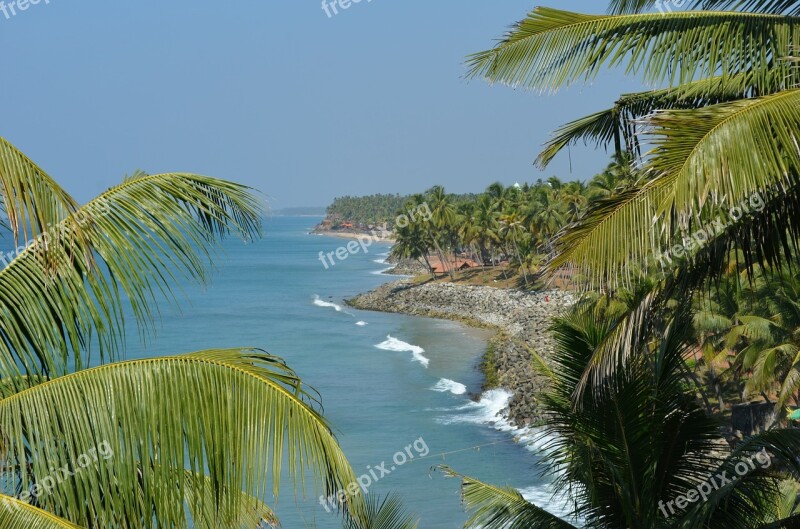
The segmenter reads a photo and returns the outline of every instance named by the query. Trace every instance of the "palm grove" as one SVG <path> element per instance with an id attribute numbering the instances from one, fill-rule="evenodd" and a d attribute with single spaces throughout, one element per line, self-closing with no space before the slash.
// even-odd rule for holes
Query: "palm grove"
<path id="1" fill-rule="evenodd" d="M 800 43 L 800 8 L 784 0 L 701 0 L 690 11 L 647 12 L 657 0 L 613 0 L 606 15 L 586 15 L 539 7 L 509 31 L 495 48 L 470 56 L 471 76 L 543 92 L 590 79 L 604 66 L 616 66 L 662 89 L 622 96 L 607 109 L 562 126 L 537 161 L 544 165 L 565 146 L 583 140 L 609 146 L 618 154 L 606 187 L 597 178 L 594 197 L 578 183 L 552 182 L 508 190 L 495 186 L 469 204 L 453 201 L 440 187 L 412 200 L 429 202 L 431 222 L 413 223 L 398 233 L 398 251 L 412 257 L 470 251 L 489 264 L 502 255 L 522 269 L 548 274 L 569 265 L 591 289 L 576 307 L 553 324 L 556 352 L 539 367 L 552 384 L 541 400 L 548 413 L 545 464 L 572 508 L 572 516 L 561 520 L 513 491 L 458 474 L 473 528 L 774 528 L 800 526 L 796 512 L 800 430 L 787 427 L 784 406 L 798 405 L 800 333 L 797 303 L 798 173 L 800 166 L 800 79 L 793 54 Z M 151 330 L 161 294 L 169 298 L 176 277 L 206 281 L 214 244 L 232 232 L 247 240 L 260 234 L 258 203 L 247 188 L 225 181 L 190 174 L 134 175 L 82 207 L 35 163 L 5 141 L 0 142 L 0 178 L 7 229 L 26 249 L 0 272 L 0 425 L 4 470 L 0 501 L 0 526 L 12 528 L 252 527 L 277 521 L 264 499 L 278 496 L 281 476 L 288 475 L 296 485 L 312 480 L 328 495 L 354 482 L 354 475 L 320 411 L 316 396 L 281 359 L 254 348 L 203 351 L 121 362 L 125 324 Z M 768 431 L 728 444 L 721 433 L 720 418 L 731 401 L 755 396 L 774 404 L 778 414 Z M 756 193 L 764 197 L 764 207 L 720 231 L 671 267 L 651 258 Z M 344 506 L 347 527 L 412 527 L 395 501 L 366 501 L 357 494 Z M 112 455 L 69 475 L 57 472 L 102 445 Z M 742 463 L 766 456 L 771 464 L 738 469 Z M 126 302 L 135 321 L 126 321 Z"/>
<path id="2" fill-rule="evenodd" d="M 512 489 L 489 485 L 446 468 L 446 472 L 463 480 L 464 501 L 471 515 L 468 526 L 487 528 L 771 528 L 800 526 L 797 512 L 800 435 L 787 416 L 800 402 L 800 325 L 797 302 L 798 183 L 800 164 L 800 78 L 796 54 L 800 47 L 800 6 L 797 2 L 773 0 L 696 0 L 683 11 L 657 0 L 611 0 L 607 15 L 588 15 L 541 7 L 513 26 L 494 48 L 469 56 L 470 76 L 535 91 L 550 91 L 593 78 L 604 67 L 617 67 L 660 89 L 620 96 L 610 107 L 562 126 L 537 159 L 544 165 L 566 146 L 583 141 L 612 148 L 619 159 L 629 159 L 637 175 L 635 182 L 591 203 L 551 239 L 541 271 L 545 276 L 568 265 L 587 287 L 581 301 L 552 325 L 557 351 L 544 362 L 536 360 L 552 384 L 542 400 L 547 413 L 545 465 L 572 514 L 564 520 L 529 502 Z M 766 431 L 741 439 L 726 438 L 723 427 L 729 402 L 753 399 L 772 404 L 775 414 Z M 653 259 L 667 249 L 681 247 L 681 260 Z M 757 195 L 760 207 L 730 215 Z M 687 244 L 698 231 L 706 237 L 702 244 Z M 757 458 L 769 464 L 750 465 Z"/>

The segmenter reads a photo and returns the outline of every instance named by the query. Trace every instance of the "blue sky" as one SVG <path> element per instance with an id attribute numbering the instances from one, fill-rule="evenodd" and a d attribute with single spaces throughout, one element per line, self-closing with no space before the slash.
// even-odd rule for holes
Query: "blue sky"
<path id="1" fill-rule="evenodd" d="M 274 208 L 327 205 L 337 195 L 419 192 L 439 183 L 454 192 L 479 191 L 497 179 L 508 184 L 557 175 L 566 179 L 588 179 L 606 164 L 607 154 L 580 146 L 570 156 L 562 155 L 543 173 L 531 166 L 539 147 L 557 125 L 608 106 L 620 92 L 638 90 L 641 85 L 617 72 L 604 73 L 590 86 L 577 86 L 551 97 L 463 79 L 465 55 L 490 47 L 509 25 L 523 16 L 536 4 L 518 0 L 365 0 L 329 19 L 318 0 L 158 1 L 44 0 L 9 18 L 0 13 L 0 47 L 3 59 L 2 135 L 19 147 L 83 202 L 140 168 L 148 172 L 189 171 L 240 181 L 263 191 Z M 562 0 L 549 5 L 579 11 L 602 11 L 606 2 Z"/>

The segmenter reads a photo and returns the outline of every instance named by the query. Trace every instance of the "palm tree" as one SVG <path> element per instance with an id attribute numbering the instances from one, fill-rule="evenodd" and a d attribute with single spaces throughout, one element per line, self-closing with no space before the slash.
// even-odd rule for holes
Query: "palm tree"
<path id="1" fill-rule="evenodd" d="M 633 167 L 633 162 L 630 155 L 626 153 L 619 153 L 614 155 L 614 157 L 612 161 L 603 172 L 595 176 L 588 184 L 588 192 L 590 200 L 596 201 L 596 200 L 608 198 L 635 185 L 639 179 L 639 175 Z"/>
<path id="2" fill-rule="evenodd" d="M 520 240 L 525 238 L 528 234 L 521 217 L 518 213 L 516 212 L 500 217 L 501 233 L 505 234 L 513 247 L 515 255 L 522 271 L 526 287 L 529 285 L 526 267 L 526 261 L 527 257 L 520 252 Z"/>
<path id="3" fill-rule="evenodd" d="M 479 197 L 475 205 L 475 209 L 473 215 L 473 223 L 477 231 L 477 242 L 481 257 L 481 261 L 484 265 L 488 261 L 495 265 L 494 247 L 500 241 L 499 232 L 499 215 L 496 203 L 489 194 L 484 194 Z"/>
<path id="4" fill-rule="evenodd" d="M 423 219 L 411 219 L 406 226 L 396 226 L 394 230 L 395 243 L 392 247 L 391 252 L 393 256 L 403 259 L 423 260 L 434 281 L 436 277 L 434 270 L 429 261 L 428 256 L 434 245 L 428 229 L 424 225 Z"/>
<path id="5" fill-rule="evenodd" d="M 555 529 L 572 529 L 576 527 L 615 528 L 711 528 L 746 529 L 796 526 L 800 518 L 793 514 L 796 489 L 787 490 L 782 478 L 800 471 L 795 455 L 800 447 L 800 430 L 773 430 L 745 440 L 732 451 L 720 437 L 717 422 L 700 408 L 693 390 L 686 384 L 684 355 L 692 343 L 691 314 L 683 312 L 651 348 L 622 365 L 612 378 L 580 390 L 586 366 L 594 356 L 594 350 L 612 330 L 625 310 L 619 304 L 602 297 L 596 302 L 582 304 L 568 315 L 558 319 L 554 325 L 555 353 L 548 364 L 539 367 L 551 379 L 551 388 L 543 400 L 548 419 L 541 436 L 549 441 L 543 452 L 547 475 L 554 476 L 556 496 L 572 507 L 569 519 L 562 519 L 524 500 L 516 490 L 488 485 L 446 469 L 449 474 L 462 478 L 464 502 L 472 515 L 465 527 L 492 529 L 541 527 Z M 737 479 L 723 486 L 711 484 L 722 474 Z M 791 501 L 789 510 L 784 507 L 787 499 Z"/>
<path id="6" fill-rule="evenodd" d="M 260 234 L 260 207 L 248 188 L 226 181 L 190 174 L 134 175 L 81 207 L 50 176 L 6 141 L 0 139 L 0 181 L 8 229 L 24 248 L 0 273 L 0 422 L 3 474 L 0 490 L 0 526 L 18 528 L 186 528 L 190 519 L 196 528 L 240 528 L 278 522 L 265 501 L 269 493 L 277 498 L 284 473 L 300 486 L 313 477 L 327 495 L 344 488 L 356 478 L 319 408 L 318 398 L 281 359 L 254 348 L 212 350 L 141 360 L 116 362 L 124 351 L 125 303 L 129 303 L 136 322 L 145 334 L 153 326 L 161 293 L 172 299 L 172 286 L 178 278 L 207 281 L 216 241 L 233 232 L 247 241 Z M 363 499 L 357 494 L 343 506 L 358 519 L 363 512 Z"/>
<path id="7" fill-rule="evenodd" d="M 452 229 L 455 224 L 457 214 L 455 209 L 443 187 L 437 185 L 430 189 L 426 194 L 426 198 L 428 202 L 431 213 L 430 225 L 436 229 L 436 233 L 431 232 L 431 236 L 443 267 L 449 274 L 452 280 L 455 276 L 453 266 L 450 266 L 449 261 L 443 248 L 440 241 L 444 241 L 451 242 L 452 236 Z M 454 252 L 457 248 L 453 248 Z"/>
<path id="8" fill-rule="evenodd" d="M 586 15 L 548 8 L 536 8 L 492 49 L 470 56 L 471 76 L 531 89 L 551 91 L 581 80 L 591 79 L 605 66 L 622 66 L 648 83 L 665 88 L 622 97 L 614 107 L 566 125 L 539 161 L 547 162 L 563 146 L 585 138 L 613 146 L 617 152 L 633 157 L 647 176 L 647 181 L 596 206 L 577 226 L 562 235 L 556 245 L 559 255 L 549 264 L 551 269 L 571 262 L 596 282 L 610 285 L 631 280 L 629 261 L 656 268 L 651 257 L 701 227 L 710 225 L 721 213 L 744 207 L 757 194 L 767 203 L 755 222 L 743 223 L 735 238 L 729 230 L 722 234 L 728 246 L 742 250 L 748 262 L 787 262 L 785 237 L 795 240 L 799 223 L 795 191 L 800 173 L 800 71 L 795 66 L 795 52 L 800 43 L 800 11 L 795 3 L 770 0 L 697 0 L 691 3 L 708 11 L 665 10 L 656 0 L 612 0 L 608 15 Z M 664 12 L 642 12 L 658 3 Z M 639 157 L 639 145 L 650 149 Z M 720 11 L 738 7 L 740 11 Z"/>

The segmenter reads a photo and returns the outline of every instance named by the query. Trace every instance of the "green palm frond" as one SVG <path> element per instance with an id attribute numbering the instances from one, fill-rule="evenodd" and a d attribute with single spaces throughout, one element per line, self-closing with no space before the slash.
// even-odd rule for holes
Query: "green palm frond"
<path id="1" fill-rule="evenodd" d="M 542 509 L 525 500 L 519 492 L 509 487 L 499 487 L 483 483 L 477 480 L 457 473 L 446 466 L 439 467 L 448 477 L 454 477 L 462 480 L 462 496 L 466 508 L 472 515 L 465 525 L 465 529 L 473 528 L 490 529 L 527 529 L 533 527 L 540 529 L 576 529 L 573 525 Z"/>
<path id="2" fill-rule="evenodd" d="M 590 80 L 605 66 L 623 66 L 627 72 L 640 74 L 645 82 L 656 85 L 665 83 L 671 86 L 720 75 L 726 77 L 743 72 L 752 72 L 754 88 L 768 87 L 773 77 L 769 72 L 779 58 L 786 56 L 791 45 L 800 41 L 800 19 L 782 16 L 729 12 L 682 12 L 614 15 L 588 15 L 542 7 L 538 7 L 511 29 L 495 48 L 474 54 L 468 58 L 469 76 L 485 78 L 490 81 L 539 90 L 554 90 L 582 79 Z"/>
<path id="3" fill-rule="evenodd" d="M 260 529 L 265 524 L 274 528 L 279 527 L 280 523 L 274 512 L 263 502 L 238 490 L 232 491 L 225 490 L 220 492 L 215 487 L 210 477 L 195 474 L 186 470 L 184 474 L 186 478 L 184 491 L 186 502 L 196 529 Z M 238 502 L 225 499 L 231 493 L 238 498 Z M 229 511 L 222 510 L 219 506 L 232 507 Z"/>
<path id="4" fill-rule="evenodd" d="M 3 210 L 8 219 L 8 227 L 13 234 L 16 245 L 21 238 L 27 245 L 28 240 L 34 239 L 61 221 L 69 214 L 77 210 L 78 206 L 74 199 L 37 165 L 6 140 L 0 137 L 0 193 Z"/>
<path id="5" fill-rule="evenodd" d="M 653 250 L 667 246 L 668 241 L 654 221 L 660 203 L 666 198 L 667 190 L 655 187 L 653 180 L 640 187 L 634 187 L 607 198 L 596 201 L 579 221 L 563 230 L 556 236 L 553 242 L 556 253 L 545 265 L 544 272 L 550 274 L 563 266 L 571 264 L 585 274 L 586 281 L 591 285 L 600 283 L 629 284 L 637 268 L 646 270 L 653 260 L 659 261 L 660 254 Z"/>
<path id="6" fill-rule="evenodd" d="M 800 15 L 800 7 L 795 0 L 695 0 L 694 7 L 711 10 L 740 10 L 745 11 L 776 14 Z M 648 0 L 652 3 L 656 0 Z"/>
<path id="7" fill-rule="evenodd" d="M 566 124 L 555 131 L 551 140 L 547 142 L 536 160 L 536 165 L 544 169 L 561 150 L 580 141 L 600 147 L 607 147 L 613 143 L 616 152 L 620 153 L 624 149 L 631 153 L 638 150 L 640 140 L 637 136 L 639 120 L 659 110 L 676 109 L 691 109 L 779 91 L 787 86 L 786 72 L 781 68 L 768 71 L 768 87 L 761 86 L 761 93 L 753 90 L 753 74 L 748 72 L 735 74 L 728 77 L 718 76 L 691 82 L 672 88 L 627 94 L 623 94 L 612 107 Z"/>
<path id="8" fill-rule="evenodd" d="M 656 177 L 641 186 L 596 204 L 578 224 L 565 231 L 555 242 L 558 254 L 548 266 L 549 271 L 570 262 L 588 273 L 591 281 L 604 283 L 630 280 L 629 262 L 645 268 L 669 268 L 684 257 L 670 250 L 671 244 L 689 241 L 678 249 L 692 259 L 699 243 L 689 236 L 702 230 L 708 242 L 723 233 L 738 234 L 733 240 L 737 246 L 762 259 L 770 257 L 769 251 L 786 249 L 787 234 L 773 237 L 762 234 L 757 240 L 764 240 L 764 249 L 747 247 L 754 232 L 776 229 L 772 222 L 738 222 L 736 217 L 763 218 L 795 205 L 786 193 L 794 186 L 800 163 L 796 139 L 800 138 L 800 90 L 787 90 L 770 96 L 711 106 L 694 110 L 672 110 L 659 113 L 648 119 L 655 148 L 649 156 L 645 170 Z M 739 229 L 752 232 L 746 237 L 735 231 Z M 792 218 L 794 211 L 787 209 L 785 215 Z"/>
<path id="9" fill-rule="evenodd" d="M 208 269 L 212 261 L 211 245 L 232 230 L 247 240 L 260 233 L 260 208 L 248 188 L 220 180 L 196 175 L 174 173 L 133 178 L 107 191 L 46 232 L 0 272 L 0 378 L 16 380 L 22 374 L 63 374 L 71 360 L 79 370 L 89 359 L 93 336 L 99 345 L 101 359 L 118 351 L 125 333 L 125 320 L 122 312 L 123 300 L 129 303 L 144 334 L 154 320 L 161 294 L 171 299 L 174 280 L 183 277 L 204 282 L 209 278 Z"/>
<path id="10" fill-rule="evenodd" d="M 710 491 L 706 500 L 691 506 L 683 516 L 684 527 L 724 527 L 732 529 L 748 529 L 754 527 L 796 527 L 797 519 L 783 508 L 784 496 L 780 471 L 785 471 L 796 477 L 800 471 L 796 455 L 800 447 L 800 429 L 782 429 L 768 431 L 746 439 L 726 458 L 714 472 L 715 477 L 726 471 L 728 477 L 737 477 L 730 483 Z M 736 466 L 749 461 L 746 472 L 736 470 Z"/>
<path id="11" fill-rule="evenodd" d="M 85 529 L 85 527 L 78 526 L 35 507 L 27 503 L 8 496 L 0 495 L 0 526 L 4 529 Z"/>
<path id="12" fill-rule="evenodd" d="M 216 502 L 213 513 L 242 514 L 242 496 L 224 491 L 240 491 L 262 500 L 270 491 L 277 501 L 282 476 L 288 476 L 302 492 L 313 476 L 314 489 L 331 495 L 355 482 L 355 476 L 328 425 L 319 412 L 316 398 L 281 360 L 256 350 L 211 350 L 180 356 L 116 363 L 55 379 L 0 401 L 0 422 L 6 467 L 17 469 L 5 487 L 47 491 L 36 498 L 40 507 L 80 525 L 125 528 L 186 527 L 185 498 L 208 498 L 210 485 Z M 363 498 L 357 494 L 346 506 L 358 517 L 362 512 Z M 194 516 L 209 516 L 209 508 L 194 509 Z M 96 457 L 97 447 L 107 443 L 103 459 Z"/>
<path id="13" fill-rule="evenodd" d="M 670 189 L 667 198 L 659 207 L 660 212 L 675 212 L 690 218 L 698 216 L 711 199 L 719 207 L 734 208 L 755 193 L 768 194 L 771 189 L 788 187 L 795 183 L 789 176 L 798 173 L 800 148 L 797 141 L 800 136 L 800 89 L 791 89 L 767 96 L 689 110 L 672 110 L 657 113 L 648 120 L 651 130 L 647 133 L 656 147 L 649 157 L 647 169 L 659 175 L 656 187 Z"/>
<path id="14" fill-rule="evenodd" d="M 391 495 L 384 498 L 377 496 L 372 496 L 367 499 L 365 510 L 364 520 L 360 521 L 352 517 L 346 516 L 343 525 L 344 529 L 417 529 L 418 523 L 413 516 L 406 512 L 402 502 L 398 497 Z"/>
<path id="15" fill-rule="evenodd" d="M 795 0 L 696 0 L 692 3 L 686 2 L 680 2 L 680 8 L 686 8 L 710 10 L 737 10 L 764 13 L 796 15 L 800 14 L 800 8 Z M 610 0 L 608 12 L 613 13 L 638 13 L 651 8 L 661 6 L 661 10 L 673 10 L 679 8 L 675 0 Z"/>

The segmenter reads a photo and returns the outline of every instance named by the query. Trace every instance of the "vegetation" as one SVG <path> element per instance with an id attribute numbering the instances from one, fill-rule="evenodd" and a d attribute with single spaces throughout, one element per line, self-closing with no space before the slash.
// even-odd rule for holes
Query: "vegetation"
<path id="1" fill-rule="evenodd" d="M 583 305 L 553 328 L 559 347 L 551 369 L 552 389 L 545 402 L 550 416 L 545 429 L 555 438 L 546 457 L 558 487 L 573 499 L 575 523 L 595 527 L 756 528 L 797 526 L 797 454 L 800 432 L 778 414 L 767 432 L 724 443 L 715 413 L 723 412 L 731 394 L 746 399 L 759 396 L 781 411 L 784 403 L 798 404 L 800 321 L 797 316 L 798 181 L 800 165 L 799 71 L 795 52 L 800 44 L 800 10 L 795 3 L 766 0 L 696 0 L 685 13 L 656 0 L 611 0 L 608 15 L 588 15 L 538 7 L 508 32 L 495 48 L 470 56 L 471 76 L 547 92 L 595 76 L 603 66 L 620 66 L 662 89 L 621 96 L 611 108 L 563 125 L 536 161 L 544 167 L 564 146 L 583 140 L 611 146 L 631 170 L 604 191 L 599 186 L 584 212 L 577 212 L 546 246 L 545 274 L 569 266 L 605 295 L 589 306 Z M 463 477 L 465 502 L 473 514 L 468 527 L 573 527 L 523 500 L 518 493 Z M 663 506 L 677 497 L 691 495 L 723 469 L 738 479 L 665 515 Z M 732 466 L 761 450 L 772 466 L 733 475 Z M 670 247 L 680 259 L 658 259 Z M 660 12 L 644 12 L 657 5 Z"/>
<path id="2" fill-rule="evenodd" d="M 381 225 L 392 222 L 397 212 L 402 206 L 406 198 L 399 195 L 391 195 L 378 194 L 362 197 L 354 197 L 348 196 L 336 198 L 327 209 L 328 218 L 335 222 L 345 222 L 357 225 Z"/>
<path id="3" fill-rule="evenodd" d="M 614 159 L 604 171 L 586 183 L 578 181 L 565 183 L 556 177 L 530 184 L 506 187 L 499 183 L 491 184 L 484 193 L 470 196 L 447 194 L 442 186 L 435 186 L 423 194 L 409 197 L 397 214 L 407 211 L 413 211 L 426 203 L 432 212 L 430 218 L 418 216 L 410 220 L 408 225 L 395 227 L 396 244 L 393 250 L 396 257 L 422 260 L 432 271 L 429 256 L 435 255 L 440 263 L 451 264 L 460 258 L 469 258 L 483 266 L 497 266 L 502 263 L 509 263 L 514 273 L 519 273 L 526 286 L 531 286 L 540 265 L 552 251 L 551 241 L 564 226 L 579 219 L 588 207 L 614 193 L 630 187 L 635 180 L 636 173 L 631 167 L 628 159 L 623 156 Z M 446 271 L 452 276 L 454 272 L 450 265 Z"/>
<path id="4" fill-rule="evenodd" d="M 563 529 L 578 527 L 619 528 L 701 527 L 722 528 L 790 527 L 772 524 L 785 519 L 797 524 L 799 516 L 794 512 L 796 489 L 786 486 L 785 475 L 800 472 L 796 455 L 800 445 L 798 430 L 773 430 L 750 438 L 732 450 L 720 437 L 718 425 L 697 402 L 693 388 L 686 383 L 683 355 L 692 342 L 691 324 L 688 313 L 679 314 L 646 351 L 620 366 L 613 376 L 601 381 L 589 380 L 583 388 L 584 373 L 596 350 L 625 313 L 626 306 L 616 301 L 603 298 L 585 303 L 553 325 L 556 349 L 547 372 L 553 387 L 543 398 L 548 418 L 541 436 L 549 441 L 543 453 L 547 474 L 555 477 L 556 498 L 573 507 L 569 522 L 525 501 L 516 490 L 491 486 L 445 469 L 464 480 L 464 501 L 472 516 L 466 526 L 493 529 L 541 527 Z M 722 474 L 736 479 L 726 487 L 713 485 Z M 691 502 L 675 501 L 687 494 Z"/>
<path id="5" fill-rule="evenodd" d="M 278 523 L 264 498 L 279 495 L 281 478 L 286 473 L 297 485 L 314 477 L 328 495 L 354 481 L 355 476 L 322 414 L 317 397 L 280 358 L 252 348 L 207 351 L 116 363 L 124 349 L 125 326 L 124 305 L 128 303 L 143 333 L 151 330 L 161 293 L 170 298 L 175 279 L 207 280 L 214 244 L 231 232 L 247 240 L 260 234 L 260 213 L 257 199 L 241 185 L 202 176 L 178 173 L 154 175 L 135 174 L 81 207 L 49 176 L 5 140 L 0 140 L 0 177 L 7 229 L 24 248 L 0 273 L 0 431 L 2 438 L 3 483 L 0 487 L 0 523 L 1 527 L 72 528 L 188 528 L 239 528 Z M 366 511 L 361 496 L 355 496 L 345 508 L 359 522 Z M 104 458 L 97 457 L 98 447 L 103 447 Z"/>

